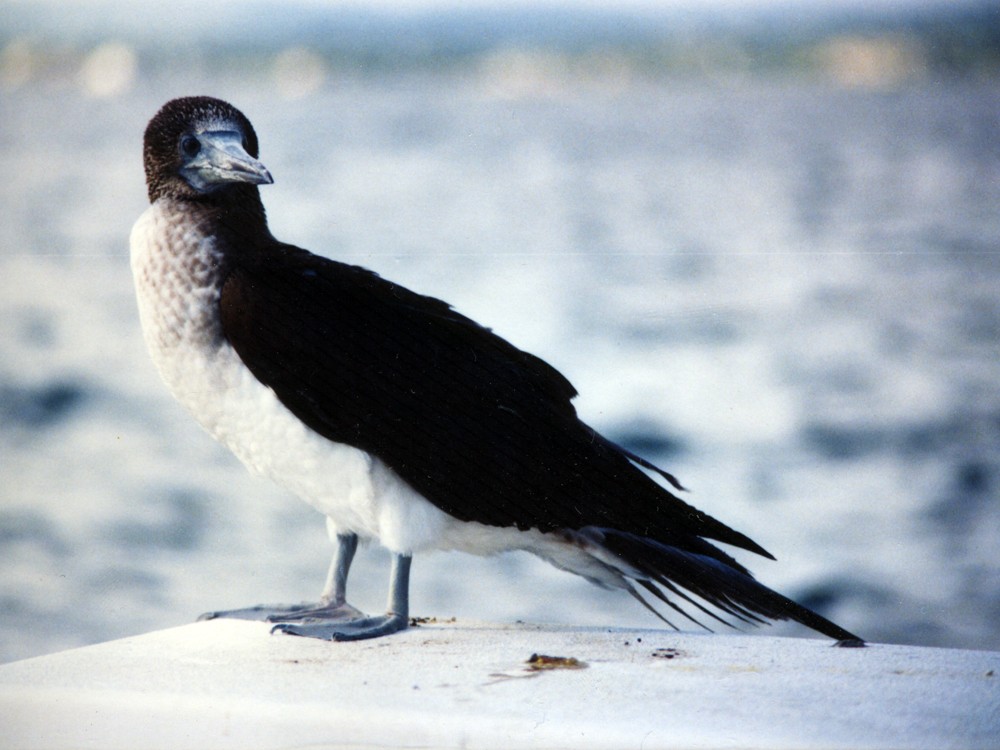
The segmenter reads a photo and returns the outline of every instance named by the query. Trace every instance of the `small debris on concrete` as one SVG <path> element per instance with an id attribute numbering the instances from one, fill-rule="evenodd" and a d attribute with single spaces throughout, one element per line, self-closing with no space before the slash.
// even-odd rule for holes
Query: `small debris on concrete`
<path id="1" fill-rule="evenodd" d="M 549 656 L 535 653 L 531 655 L 527 661 L 529 671 L 535 671 L 561 669 L 582 669 L 587 667 L 587 664 L 573 657 Z"/>
<path id="2" fill-rule="evenodd" d="M 434 616 L 414 616 L 409 619 L 409 627 L 419 627 L 426 624 L 449 624 L 457 622 L 455 616 L 445 619 L 440 619 Z"/>
<path id="3" fill-rule="evenodd" d="M 667 659 L 672 659 L 687 655 L 682 651 L 675 648 L 655 648 L 651 654 L 653 658 Z"/>

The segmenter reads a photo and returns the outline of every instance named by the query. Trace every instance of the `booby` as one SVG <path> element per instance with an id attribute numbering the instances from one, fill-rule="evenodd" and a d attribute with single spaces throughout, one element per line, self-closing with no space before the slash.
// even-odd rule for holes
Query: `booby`
<path id="1" fill-rule="evenodd" d="M 269 231 L 258 187 L 274 181 L 259 159 L 258 138 L 248 118 L 226 101 L 202 96 L 169 100 L 151 120 L 144 134 L 144 166 L 150 205 L 137 221 L 130 236 L 131 261 L 143 334 L 151 357 L 171 393 L 215 439 L 225 444 L 253 473 L 271 478 L 323 513 L 336 548 L 321 599 L 312 605 L 251 607 L 206 615 L 267 619 L 283 633 L 334 640 L 357 640 L 394 633 L 408 627 L 408 582 L 412 555 L 437 548 L 486 555 L 506 550 L 525 550 L 598 585 L 627 592 L 669 625 L 665 610 L 705 627 L 704 622 L 795 620 L 845 645 L 863 645 L 861 638 L 765 586 L 714 541 L 774 558 L 757 543 L 678 498 L 676 478 L 602 435 L 580 420 L 572 403 L 577 391 L 559 371 L 436 299 L 418 294 L 363 268 L 331 260 L 277 240 Z M 369 618 L 346 602 L 346 583 L 359 538 L 378 541 L 393 554 L 387 613 Z"/>

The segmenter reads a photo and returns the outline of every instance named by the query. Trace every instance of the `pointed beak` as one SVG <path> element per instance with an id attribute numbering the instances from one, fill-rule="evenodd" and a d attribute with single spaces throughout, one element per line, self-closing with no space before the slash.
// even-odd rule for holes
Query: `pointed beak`
<path id="1" fill-rule="evenodd" d="M 273 183 L 273 178 L 265 166 L 259 161 L 248 154 L 242 145 L 239 133 L 224 131 L 226 132 L 205 132 L 192 137 L 197 139 L 200 148 L 181 168 L 180 173 L 190 185 L 200 192 L 209 192 L 227 183 L 241 183 L 257 185 Z"/>

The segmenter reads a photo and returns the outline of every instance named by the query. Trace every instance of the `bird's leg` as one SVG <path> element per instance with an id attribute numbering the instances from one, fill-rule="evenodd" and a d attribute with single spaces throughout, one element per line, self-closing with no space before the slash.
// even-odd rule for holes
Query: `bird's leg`
<path id="1" fill-rule="evenodd" d="M 358 537 L 354 534 L 337 534 L 336 538 L 337 546 L 328 573 L 323 592 L 318 602 L 307 602 L 293 605 L 283 604 L 265 604 L 239 609 L 204 613 L 197 619 L 202 620 L 228 618 L 281 622 L 311 618 L 317 618 L 325 620 L 352 620 L 364 617 L 364 614 L 346 602 L 346 584 L 350 567 L 357 549 Z"/>
<path id="2" fill-rule="evenodd" d="M 365 617 L 346 621 L 314 619 L 299 623 L 282 622 L 274 626 L 271 632 L 280 632 L 288 634 L 337 641 L 344 641 L 368 639 L 390 634 L 403 630 L 408 626 L 408 591 L 411 556 L 397 554 L 393 557 L 388 604 L 388 612 L 382 616 Z"/>

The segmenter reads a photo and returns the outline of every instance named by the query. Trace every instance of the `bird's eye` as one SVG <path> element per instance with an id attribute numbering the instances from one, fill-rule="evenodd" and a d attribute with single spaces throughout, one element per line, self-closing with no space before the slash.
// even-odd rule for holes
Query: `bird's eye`
<path id="1" fill-rule="evenodd" d="M 181 139 L 180 146 L 183 153 L 190 157 L 197 155 L 200 150 L 201 146 L 197 138 L 188 134 Z"/>

